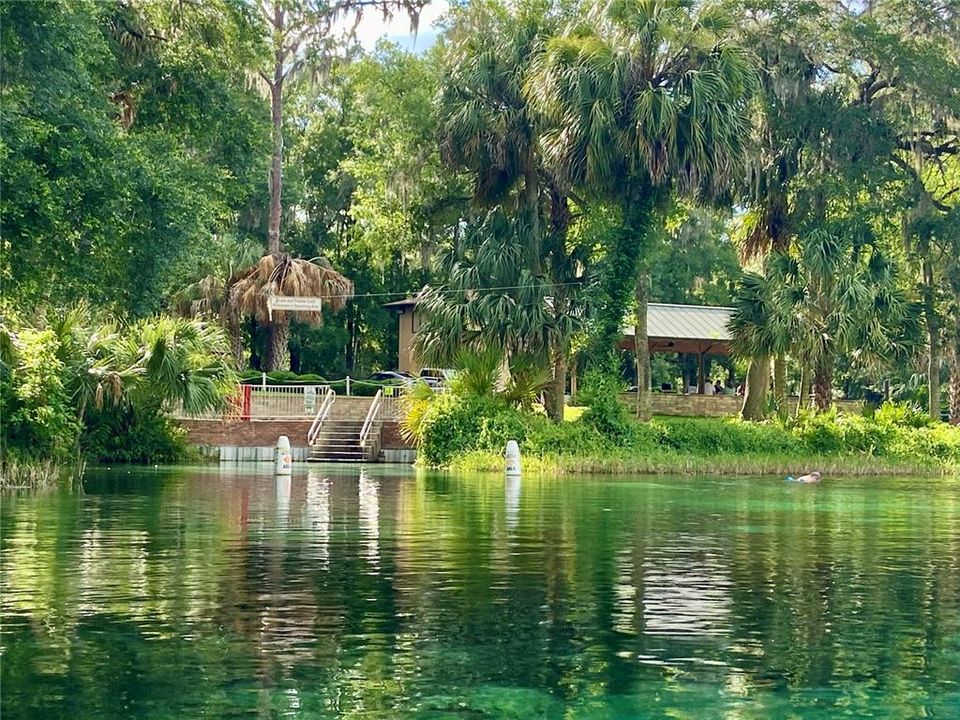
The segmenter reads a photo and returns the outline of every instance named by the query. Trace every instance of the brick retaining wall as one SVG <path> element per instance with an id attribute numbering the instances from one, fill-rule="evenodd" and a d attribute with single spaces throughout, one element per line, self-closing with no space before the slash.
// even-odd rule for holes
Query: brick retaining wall
<path id="1" fill-rule="evenodd" d="M 662 393 L 651 393 L 652 411 L 654 415 L 699 417 L 719 417 L 739 414 L 744 399 L 735 395 L 693 395 Z M 850 413 L 861 413 L 863 408 L 863 402 L 840 400 L 834 402 L 840 410 Z M 636 406 L 636 393 L 623 393 L 620 398 L 632 411 Z M 796 409 L 797 397 L 787 399 L 792 412 Z"/>
<path id="2" fill-rule="evenodd" d="M 252 447 L 275 446 L 277 439 L 280 435 L 288 435 L 293 447 L 304 447 L 308 444 L 306 439 L 312 421 L 288 421 L 284 420 L 270 421 L 179 420 L 179 424 L 187 431 L 189 444 L 213 447 L 227 446 Z"/>

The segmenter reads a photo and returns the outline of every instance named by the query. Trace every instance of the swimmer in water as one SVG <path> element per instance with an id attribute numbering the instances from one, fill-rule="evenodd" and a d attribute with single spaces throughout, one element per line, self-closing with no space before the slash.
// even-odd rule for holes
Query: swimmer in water
<path id="1" fill-rule="evenodd" d="M 814 471 L 810 473 L 796 478 L 789 476 L 785 479 L 789 482 L 796 482 L 806 484 L 810 484 L 819 483 L 821 479 L 821 473 L 818 471 Z"/>

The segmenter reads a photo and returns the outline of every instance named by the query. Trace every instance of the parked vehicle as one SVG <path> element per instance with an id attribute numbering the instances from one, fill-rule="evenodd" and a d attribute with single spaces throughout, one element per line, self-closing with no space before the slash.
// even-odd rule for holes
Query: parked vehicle
<path id="1" fill-rule="evenodd" d="M 405 371 L 379 371 L 370 375 L 367 379 L 372 382 L 392 382 L 401 383 L 407 385 L 412 384 L 416 378 L 411 374 L 406 372 Z"/>
<path id="2" fill-rule="evenodd" d="M 455 374 L 455 370 L 439 368 L 421 368 L 419 379 L 423 381 L 428 385 L 435 388 L 445 386 Z"/>

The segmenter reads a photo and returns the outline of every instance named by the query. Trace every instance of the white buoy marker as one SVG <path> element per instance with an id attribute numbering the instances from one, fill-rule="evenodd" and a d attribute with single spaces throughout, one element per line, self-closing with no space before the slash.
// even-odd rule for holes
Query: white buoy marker
<path id="1" fill-rule="evenodd" d="M 284 435 L 280 435 L 277 441 L 276 448 L 276 475 L 281 476 L 290 476 L 292 473 L 292 453 L 289 438 Z"/>
<path id="2" fill-rule="evenodd" d="M 520 452 L 518 444 L 515 440 L 509 440 L 506 445 L 505 458 L 505 472 L 508 477 L 520 477 L 521 473 L 521 463 Z"/>

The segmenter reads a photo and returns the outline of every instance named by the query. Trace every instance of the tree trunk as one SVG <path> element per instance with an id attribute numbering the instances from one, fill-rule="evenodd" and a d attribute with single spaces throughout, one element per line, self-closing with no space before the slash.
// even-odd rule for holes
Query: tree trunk
<path id="1" fill-rule="evenodd" d="M 922 291 L 925 320 L 928 337 L 928 366 L 927 370 L 928 390 L 928 412 L 933 419 L 940 419 L 940 368 L 941 360 L 938 321 L 935 304 L 933 266 L 928 250 L 922 262 L 923 287 Z"/>
<path id="2" fill-rule="evenodd" d="M 266 361 L 267 371 L 282 370 L 289 370 L 289 319 L 285 317 L 281 319 L 275 319 L 270 327 L 269 342 Z"/>
<path id="3" fill-rule="evenodd" d="M 567 369 L 567 361 L 565 349 L 558 342 L 553 351 L 553 379 L 549 389 L 547 412 L 549 418 L 555 422 L 562 422 L 564 418 L 565 396 Z"/>
<path id="4" fill-rule="evenodd" d="M 807 405 L 810 392 L 809 372 L 806 366 L 802 365 L 796 412 L 798 415 Z"/>
<path id="5" fill-rule="evenodd" d="M 525 201 L 529 215 L 532 242 L 533 246 L 529 248 L 531 264 L 534 275 L 538 276 L 542 274 L 542 254 L 539 191 L 539 178 L 537 170 L 537 164 L 534 150 L 531 146 L 528 150 L 528 155 L 524 172 L 524 185 Z"/>
<path id="6" fill-rule="evenodd" d="M 636 417 L 641 420 L 646 421 L 650 420 L 652 403 L 650 383 L 650 359 L 647 326 L 648 315 L 647 310 L 647 289 L 649 281 L 649 274 L 645 271 L 640 273 L 637 279 L 635 289 L 636 308 L 635 327 L 635 351 L 637 367 L 637 384 Z"/>
<path id="7" fill-rule="evenodd" d="M 274 2 L 274 67 L 273 80 L 270 84 L 272 136 L 272 152 L 269 179 L 270 198 L 268 228 L 268 252 L 273 254 L 281 252 L 280 229 L 282 209 L 283 130 L 282 126 L 283 94 L 283 64 L 286 52 L 283 47 L 285 14 L 280 2 Z M 273 322 L 269 327 L 269 347 L 267 355 L 267 366 L 270 370 L 285 369 L 289 366 L 288 349 L 289 326 L 286 320 L 282 323 Z"/>
<path id="8" fill-rule="evenodd" d="M 766 395 L 770 380 L 770 356 L 761 356 L 752 359 L 749 363 L 743 404 L 741 413 L 742 419 L 758 421 L 763 419 Z"/>
<path id="9" fill-rule="evenodd" d="M 283 100 L 283 63 L 285 56 L 283 45 L 284 13 L 280 3 L 274 2 L 274 21 L 279 40 L 274 42 L 274 69 L 273 80 L 270 84 L 272 133 L 272 153 L 270 175 L 270 199 L 268 233 L 268 253 L 276 253 L 280 251 L 280 236 L 283 148 L 282 120 Z"/>
<path id="10" fill-rule="evenodd" d="M 813 390 L 816 410 L 822 412 L 828 410 L 833 403 L 833 357 L 825 354 L 815 361 L 813 375 Z"/>
<path id="11" fill-rule="evenodd" d="M 660 195 L 649 188 L 638 191 L 625 192 L 621 206 L 623 213 L 623 221 L 614 239 L 613 245 L 607 248 L 604 271 L 600 284 L 596 315 L 597 331 L 593 339 L 590 357 L 592 362 L 603 367 L 603 371 L 611 375 L 618 374 L 617 349 L 623 334 L 624 309 L 629 305 L 631 292 L 635 290 L 642 258 L 650 241 L 649 236 L 656 217 Z"/>
<path id="12" fill-rule="evenodd" d="M 242 370 L 246 367 L 245 356 L 245 350 L 241 326 L 239 318 L 231 317 L 227 322 L 227 331 L 231 344 L 232 352 L 237 369 Z"/>
<path id="13" fill-rule="evenodd" d="M 948 355 L 949 369 L 949 423 L 956 425 L 960 425 L 960 336 L 955 336 L 951 341 Z"/>
<path id="14" fill-rule="evenodd" d="M 788 412 L 786 389 L 787 379 L 786 358 L 785 353 L 781 352 L 775 355 L 773 363 L 774 399 L 778 416 L 782 418 L 787 418 Z"/>

